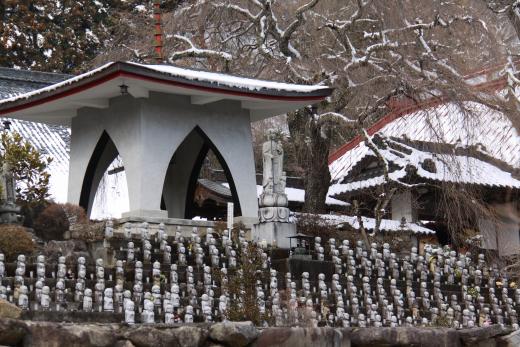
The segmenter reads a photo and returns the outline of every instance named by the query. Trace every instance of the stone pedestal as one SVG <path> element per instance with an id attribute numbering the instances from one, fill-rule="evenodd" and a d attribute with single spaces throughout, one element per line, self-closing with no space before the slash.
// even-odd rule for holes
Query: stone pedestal
<path id="1" fill-rule="evenodd" d="M 278 222 L 287 223 L 289 222 L 290 210 L 286 207 L 278 207 L 261 207 L 259 210 L 259 218 L 260 222 Z M 263 194 L 260 198 L 262 199 Z"/>
<path id="2" fill-rule="evenodd" d="M 138 210 L 133 210 L 128 212 L 122 213 L 122 217 L 125 218 L 148 218 L 146 217 L 153 218 L 168 218 L 168 211 L 162 210 L 146 210 L 140 209 Z"/>
<path id="3" fill-rule="evenodd" d="M 20 214 L 20 207 L 17 206 L 13 204 L 5 204 L 0 206 L 0 223 L 5 224 L 21 224 L 22 222 L 22 217 Z"/>
<path id="4" fill-rule="evenodd" d="M 265 222 L 257 224 L 253 227 L 252 232 L 252 237 L 253 241 L 260 243 L 264 240 L 269 244 L 277 246 L 281 248 L 289 248 L 289 241 L 288 237 L 296 235 L 296 224 L 292 223 L 276 222 Z"/>

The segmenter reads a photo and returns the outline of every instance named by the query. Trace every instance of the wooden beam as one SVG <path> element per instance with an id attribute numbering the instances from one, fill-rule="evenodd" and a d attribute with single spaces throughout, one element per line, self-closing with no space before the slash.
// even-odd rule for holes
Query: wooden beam
<path id="1" fill-rule="evenodd" d="M 121 167 L 117 167 L 111 170 L 108 170 L 108 175 L 110 175 L 117 174 L 117 173 L 125 171 L 125 170 L 124 166 L 119 166 Z"/>

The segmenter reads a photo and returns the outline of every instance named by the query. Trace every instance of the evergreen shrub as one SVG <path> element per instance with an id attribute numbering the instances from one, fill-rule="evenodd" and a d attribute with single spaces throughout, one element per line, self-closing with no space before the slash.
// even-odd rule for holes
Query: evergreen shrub
<path id="1" fill-rule="evenodd" d="M 35 249 L 35 244 L 30 233 L 24 227 L 11 224 L 0 225 L 0 251 L 4 254 L 7 261 L 14 261 L 19 254 L 30 255 Z"/>
<path id="2" fill-rule="evenodd" d="M 67 203 L 68 204 L 50 204 L 38 217 L 33 226 L 37 236 L 45 240 L 62 240 L 64 236 L 64 233 L 70 229 L 71 223 L 83 224 L 87 222 L 87 218 L 84 209 L 79 206 Z"/>

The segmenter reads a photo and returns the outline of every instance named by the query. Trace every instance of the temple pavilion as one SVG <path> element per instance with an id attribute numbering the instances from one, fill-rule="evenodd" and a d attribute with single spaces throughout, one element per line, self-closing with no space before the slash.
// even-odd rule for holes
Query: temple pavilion
<path id="1" fill-rule="evenodd" d="M 200 170 L 207 153 L 210 149 L 217 157 L 226 177 L 234 204 L 236 216 L 245 223 L 255 223 L 258 216 L 258 207 L 251 130 L 250 123 L 278 115 L 319 102 L 331 94 L 331 89 L 325 86 L 298 85 L 245 78 L 229 75 L 187 69 L 166 65 L 145 65 L 127 62 L 112 62 L 88 72 L 42 88 L 0 100 L 0 116 L 26 121 L 71 127 L 70 162 L 67 202 L 82 205 L 90 215 L 97 188 L 104 174 L 116 157 L 120 157 L 126 174 L 130 208 L 122 217 L 152 220 L 183 219 L 192 214 L 187 207 L 192 206 Z"/>

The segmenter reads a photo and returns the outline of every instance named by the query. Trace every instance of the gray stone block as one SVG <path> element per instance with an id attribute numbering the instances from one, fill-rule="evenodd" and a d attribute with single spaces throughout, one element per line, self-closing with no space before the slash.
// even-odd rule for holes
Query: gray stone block
<path id="1" fill-rule="evenodd" d="M 296 235 L 296 225 L 292 223 L 270 222 L 265 223 L 260 223 L 254 226 L 252 233 L 252 237 L 253 241 L 258 242 L 262 242 L 262 240 L 266 240 L 268 244 L 275 244 L 281 248 L 289 248 L 289 241 L 288 237 Z"/>

